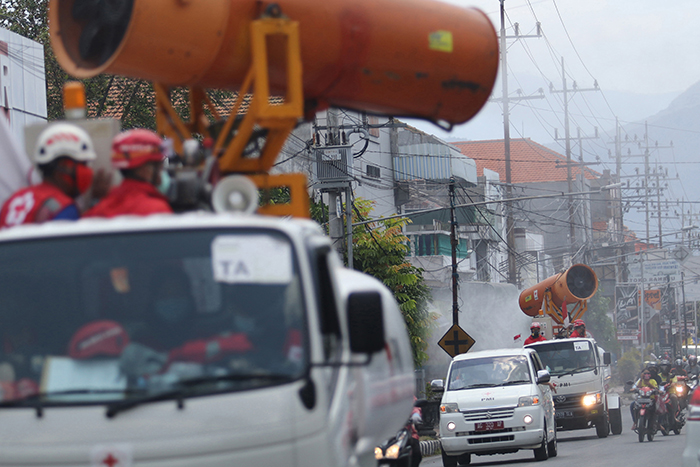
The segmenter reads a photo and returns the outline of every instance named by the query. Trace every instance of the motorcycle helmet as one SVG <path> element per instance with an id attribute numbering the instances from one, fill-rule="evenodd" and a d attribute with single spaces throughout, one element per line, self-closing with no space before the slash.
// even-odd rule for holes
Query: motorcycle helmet
<path id="1" fill-rule="evenodd" d="M 681 358 L 679 358 L 675 360 L 675 365 L 677 368 L 681 368 L 683 366 L 683 362 Z"/>
<path id="2" fill-rule="evenodd" d="M 690 355 L 688 358 L 688 362 L 690 366 L 693 366 L 697 364 L 697 356 L 695 355 Z"/>
<path id="3" fill-rule="evenodd" d="M 668 374 L 671 368 L 671 365 L 669 360 L 664 359 L 659 362 L 659 369 L 662 374 Z"/>

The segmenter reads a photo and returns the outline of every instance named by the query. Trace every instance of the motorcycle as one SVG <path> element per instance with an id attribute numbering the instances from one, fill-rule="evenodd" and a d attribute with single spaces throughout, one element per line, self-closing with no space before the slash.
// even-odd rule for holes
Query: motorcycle
<path id="1" fill-rule="evenodd" d="M 657 403 L 657 417 L 660 430 L 665 437 L 672 431 L 678 436 L 685 424 L 686 409 L 687 405 L 688 387 L 686 384 L 687 376 L 678 376 L 676 382 L 665 385 Z"/>
<path id="2" fill-rule="evenodd" d="M 687 408 L 687 404 L 690 391 L 689 380 L 687 376 L 681 375 L 676 377 L 676 382 L 671 384 L 669 391 L 671 395 L 675 395 L 678 401 L 679 410 L 683 410 Z"/>
<path id="3" fill-rule="evenodd" d="M 422 423 L 422 419 L 419 411 L 414 410 L 406 425 L 397 431 L 395 435 L 375 448 L 375 458 L 378 462 L 379 466 L 406 467 L 418 467 L 421 457 L 415 456 L 413 451 L 414 447 L 419 449 L 419 443 L 412 443 L 412 433 L 414 428 Z M 414 403 L 414 407 L 421 408 L 428 402 L 422 398 Z M 418 462 L 414 464 L 414 458 L 419 458 Z"/>
<path id="4" fill-rule="evenodd" d="M 645 435 L 648 441 L 653 441 L 656 432 L 655 409 L 655 402 L 652 398 L 656 391 L 653 387 L 641 387 L 636 390 L 637 394 L 635 401 L 635 417 L 637 425 L 635 430 L 638 434 L 638 438 L 639 442 L 643 442 Z"/>

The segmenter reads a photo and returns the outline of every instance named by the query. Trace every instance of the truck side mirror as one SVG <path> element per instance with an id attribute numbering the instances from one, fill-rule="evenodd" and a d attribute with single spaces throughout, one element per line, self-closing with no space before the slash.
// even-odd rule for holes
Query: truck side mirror
<path id="1" fill-rule="evenodd" d="M 605 365 L 610 365 L 611 363 L 611 354 L 608 352 L 604 352 L 603 357 L 603 361 Z"/>
<path id="2" fill-rule="evenodd" d="M 431 381 L 430 386 L 432 391 L 437 392 L 444 392 L 444 380 L 440 379 L 436 379 Z"/>
<path id="3" fill-rule="evenodd" d="M 548 371 L 546 370 L 539 370 L 537 374 L 537 384 L 545 384 L 549 382 L 550 382 L 551 377 Z"/>
<path id="4" fill-rule="evenodd" d="M 348 323 L 350 348 L 352 352 L 357 353 L 372 354 L 381 351 L 385 348 L 385 339 L 382 302 L 380 292 L 354 292 L 349 295 L 347 305 L 347 315 Z"/>

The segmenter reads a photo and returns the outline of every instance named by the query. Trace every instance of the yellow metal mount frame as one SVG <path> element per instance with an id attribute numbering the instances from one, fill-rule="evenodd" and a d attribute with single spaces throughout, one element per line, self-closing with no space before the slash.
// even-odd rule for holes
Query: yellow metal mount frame
<path id="1" fill-rule="evenodd" d="M 565 320 L 561 308 L 556 306 L 552 299 L 552 293 L 548 288 L 545 293 L 540 313 L 551 317 L 556 324 L 553 326 L 555 331 L 562 328 L 564 326 Z M 587 310 L 587 300 L 584 300 L 577 302 L 573 309 L 569 314 L 569 322 L 572 322 L 577 319 L 581 319 Z"/>
<path id="2" fill-rule="evenodd" d="M 262 18 L 251 22 L 251 42 L 252 64 L 239 91 L 235 102 L 215 142 L 213 152 L 218 158 L 220 172 L 224 174 L 242 174 L 250 177 L 259 189 L 285 187 L 289 189 L 291 201 L 285 204 L 267 205 L 259 207 L 258 213 L 273 215 L 290 215 L 298 217 L 309 217 L 309 205 L 306 178 L 303 174 L 269 175 L 270 171 L 285 141 L 303 115 L 302 64 L 301 60 L 298 22 L 283 18 Z M 203 88 L 192 87 L 189 92 L 190 108 L 190 119 L 184 123 L 172 106 L 168 87 L 160 83 L 155 83 L 156 107 L 156 120 L 159 133 L 173 140 L 175 150 L 181 152 L 183 142 L 197 133 L 205 137 L 211 137 L 209 130 L 210 122 L 205 109 L 218 121 L 222 119 Z M 286 40 L 286 92 L 284 104 L 270 104 L 267 40 L 269 36 L 283 36 Z M 243 157 L 244 151 L 256 127 L 267 130 L 266 142 L 258 157 Z M 245 96 L 253 92 L 246 114 L 235 129 L 235 136 L 228 141 Z"/>

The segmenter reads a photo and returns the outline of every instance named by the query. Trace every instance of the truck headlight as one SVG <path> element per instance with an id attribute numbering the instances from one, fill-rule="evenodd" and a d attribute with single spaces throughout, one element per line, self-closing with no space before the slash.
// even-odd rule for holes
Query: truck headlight
<path id="1" fill-rule="evenodd" d="M 539 405 L 540 404 L 540 400 L 539 396 L 524 396 L 519 398 L 518 403 L 518 407 L 523 407 L 535 405 Z"/>
<path id="2" fill-rule="evenodd" d="M 602 399 L 602 394 L 600 393 L 596 393 L 592 394 L 586 394 L 582 399 L 582 404 L 587 407 L 598 404 L 600 404 Z"/>
<path id="3" fill-rule="evenodd" d="M 459 412 L 458 404 L 454 403 L 445 403 L 440 405 L 440 412 L 444 414 L 447 413 L 455 413 Z"/>

